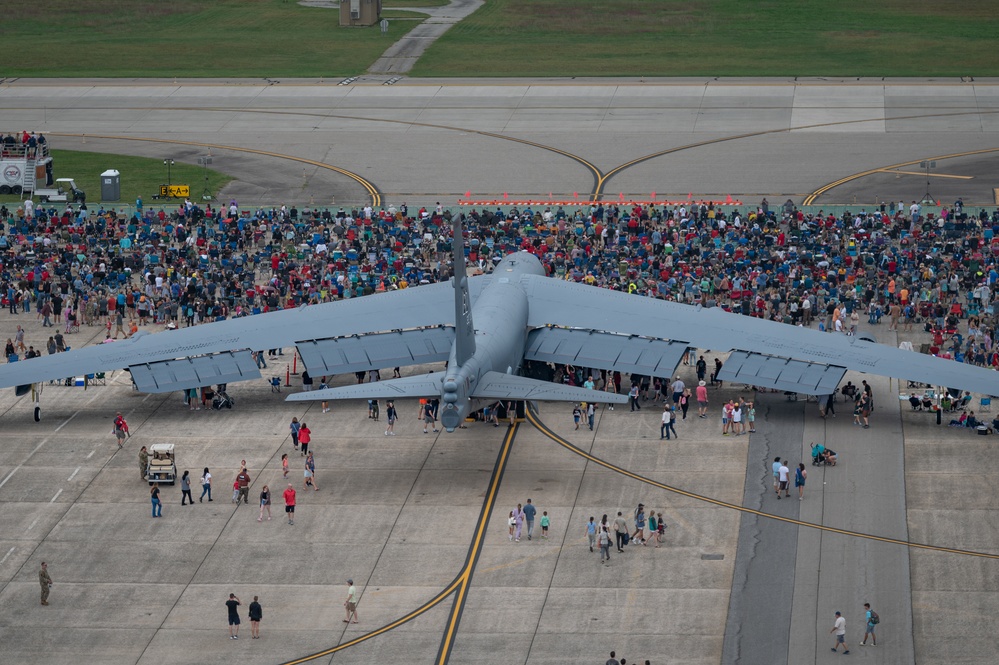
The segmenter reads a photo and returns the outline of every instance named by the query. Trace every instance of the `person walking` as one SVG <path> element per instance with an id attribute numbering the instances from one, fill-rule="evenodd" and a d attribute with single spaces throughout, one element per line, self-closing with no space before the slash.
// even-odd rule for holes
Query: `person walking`
<path id="1" fill-rule="evenodd" d="M 529 541 L 532 540 L 533 533 L 536 514 L 536 508 L 533 504 L 532 501 L 529 497 L 526 504 L 523 509 L 524 517 L 527 527 L 527 537 Z"/>
<path id="2" fill-rule="evenodd" d="M 152 509 L 152 517 L 154 518 L 162 516 L 162 507 L 160 497 L 159 483 L 154 483 L 150 490 Z"/>
<path id="3" fill-rule="evenodd" d="M 601 525 L 598 543 L 599 543 L 600 553 L 600 559 L 602 564 L 608 563 L 610 559 L 609 551 L 611 543 L 611 540 L 609 532 L 606 526 Z"/>
<path id="4" fill-rule="evenodd" d="M 656 549 L 660 546 L 658 543 L 658 526 L 657 515 L 654 511 L 650 511 L 648 522 L 649 537 L 655 544 Z"/>
<path id="5" fill-rule="evenodd" d="M 586 412 L 587 420 L 590 432 L 594 430 L 596 404 L 592 402 L 587 402 Z"/>
<path id="6" fill-rule="evenodd" d="M 119 449 L 123 447 L 127 431 L 127 424 L 121 413 L 119 412 L 114 419 L 112 433 L 115 435 Z"/>
<path id="7" fill-rule="evenodd" d="M 595 522 L 595 518 L 591 516 L 585 528 L 589 546 L 589 550 L 592 554 L 594 547 L 597 543 L 597 526 Z"/>
<path id="8" fill-rule="evenodd" d="M 291 422 L 289 426 L 290 428 L 291 436 L 294 448 L 297 452 L 299 445 L 299 433 L 301 426 L 297 418 L 298 417 L 293 417 Z"/>
<path id="9" fill-rule="evenodd" d="M 48 598 L 53 581 L 47 569 L 47 563 L 43 561 L 41 564 L 39 572 L 39 580 L 41 589 L 40 594 L 41 600 L 40 604 L 44 606 L 49 605 Z"/>
<path id="10" fill-rule="evenodd" d="M 615 541 L 617 552 L 624 552 L 623 546 L 627 544 L 628 530 L 627 520 L 623 516 L 622 512 L 618 511 L 617 516 L 614 521 Z"/>
<path id="11" fill-rule="evenodd" d="M 542 532 L 542 539 L 547 540 L 550 524 L 550 519 L 547 511 L 543 511 L 542 517 L 540 519 L 540 524 Z"/>
<path id="12" fill-rule="evenodd" d="M 202 502 L 205 495 L 207 494 L 209 502 L 213 501 L 211 494 L 212 476 L 208 467 L 205 466 L 201 480 L 203 490 L 198 502 Z"/>
<path id="13" fill-rule="evenodd" d="M 797 488 L 799 495 L 799 501 L 803 499 L 803 493 L 807 476 L 807 472 L 804 463 L 799 463 L 798 467 L 795 470 L 795 487 Z"/>
<path id="14" fill-rule="evenodd" d="M 265 483 L 260 493 L 260 511 L 257 522 L 261 522 L 266 510 L 267 515 L 267 520 L 271 521 L 271 499 L 269 487 Z"/>
<path id="15" fill-rule="evenodd" d="M 147 476 L 149 458 L 147 448 L 146 446 L 142 446 L 139 452 L 138 457 L 140 469 L 140 479 L 145 480 Z"/>
<path id="16" fill-rule="evenodd" d="M 289 471 L 289 466 L 288 455 L 286 454 L 282 454 L 281 461 L 282 464 L 283 478 L 287 478 Z"/>
<path id="17" fill-rule="evenodd" d="M 309 473 L 309 477 L 311 480 L 311 484 L 315 492 L 319 490 L 318 486 L 315 481 L 315 466 L 314 455 L 310 452 L 306 459 L 306 468 Z"/>
<path id="18" fill-rule="evenodd" d="M 181 479 L 182 501 L 182 506 L 185 505 L 193 505 L 193 498 L 191 492 L 189 471 L 185 470 Z"/>
<path id="19" fill-rule="evenodd" d="M 524 516 L 522 505 L 518 503 L 516 509 L 514 510 L 515 530 L 515 542 L 520 542 L 525 514 Z"/>
<path id="20" fill-rule="evenodd" d="M 345 623 L 358 623 L 357 604 L 357 591 L 352 579 L 347 579 L 348 589 L 348 594 L 344 604 L 346 611 L 346 618 L 342 621 Z"/>
<path id="21" fill-rule="evenodd" d="M 230 639 L 238 639 L 238 634 L 240 622 L 240 618 L 238 614 L 238 608 L 241 604 L 240 600 L 236 597 L 234 593 L 230 593 L 229 598 L 225 603 L 227 608 L 229 629 Z"/>
<path id="22" fill-rule="evenodd" d="M 835 617 L 834 624 L 830 631 L 831 634 L 835 632 L 835 645 L 831 650 L 835 653 L 841 644 L 844 648 L 844 655 L 849 654 L 850 652 L 845 642 L 845 619 L 839 611 L 835 611 Z"/>
<path id="23" fill-rule="evenodd" d="M 670 438 L 670 427 L 672 420 L 672 414 L 668 403 L 663 405 L 663 410 L 661 418 L 660 436 L 660 440 L 664 439 L 669 440 Z"/>
<path id="24" fill-rule="evenodd" d="M 785 497 L 790 497 L 789 488 L 789 479 L 790 471 L 786 460 L 783 460 L 778 468 L 778 485 L 777 496 L 779 500 L 781 498 L 780 494 L 783 490 Z"/>
<path id="25" fill-rule="evenodd" d="M 286 513 L 288 517 L 288 525 L 294 525 L 294 518 L 296 499 L 296 493 L 292 484 L 290 482 L 283 494 L 286 506 Z"/>
<path id="26" fill-rule="evenodd" d="M 241 466 L 241 471 L 237 474 L 236 481 L 238 484 L 238 493 L 236 497 L 236 504 L 240 504 L 241 499 L 243 504 L 248 504 L 248 489 L 251 479 L 245 466 Z"/>
<path id="27" fill-rule="evenodd" d="M 708 394 L 705 381 L 700 380 L 696 389 L 695 395 L 698 405 L 698 418 L 707 418 L 708 400 Z"/>
<path id="28" fill-rule="evenodd" d="M 645 544 L 644 534 L 645 526 L 645 519 L 644 504 L 639 503 L 634 513 L 634 521 L 635 531 L 630 538 L 633 544 Z"/>
<path id="29" fill-rule="evenodd" d="M 259 597 L 255 595 L 248 608 L 248 616 L 251 626 L 251 639 L 259 639 L 259 624 L 262 619 L 262 608 L 259 602 Z"/>
<path id="30" fill-rule="evenodd" d="M 779 456 L 774 458 L 772 465 L 773 487 L 779 499 L 779 471 L 781 464 L 780 465 L 781 460 Z"/>
<path id="31" fill-rule="evenodd" d="M 631 413 L 641 409 L 638 399 L 640 390 L 639 383 L 633 382 L 628 394 Z"/>
<path id="32" fill-rule="evenodd" d="M 755 421 L 756 411 L 753 402 L 748 402 L 746 406 L 745 413 L 745 418 L 748 424 L 749 429 L 749 433 L 756 433 L 755 425 Z"/>
<path id="33" fill-rule="evenodd" d="M 871 605 L 868 603 L 864 603 L 866 624 L 864 636 L 860 646 L 867 646 L 868 637 L 870 637 L 872 641 L 871 646 L 877 646 L 876 640 L 875 627 L 881 621 L 877 613 L 871 609 Z"/>
<path id="34" fill-rule="evenodd" d="M 385 432 L 385 435 L 395 435 L 394 429 L 394 425 L 398 417 L 396 409 L 392 400 L 388 400 L 386 404 L 386 418 L 387 424 Z"/>
<path id="35" fill-rule="evenodd" d="M 303 421 L 298 433 L 298 438 L 302 457 L 308 455 L 308 448 L 311 441 L 311 431 L 307 426 L 307 424 Z"/>
<path id="36" fill-rule="evenodd" d="M 582 411 L 578 403 L 573 406 L 572 413 L 573 418 L 574 422 L 574 429 L 578 431 L 580 422 L 582 415 Z"/>
<path id="37" fill-rule="evenodd" d="M 681 396 L 679 401 L 679 405 L 681 409 L 682 415 L 682 419 L 686 420 L 688 410 L 691 398 L 692 398 L 691 392 L 689 388 L 685 388 Z"/>

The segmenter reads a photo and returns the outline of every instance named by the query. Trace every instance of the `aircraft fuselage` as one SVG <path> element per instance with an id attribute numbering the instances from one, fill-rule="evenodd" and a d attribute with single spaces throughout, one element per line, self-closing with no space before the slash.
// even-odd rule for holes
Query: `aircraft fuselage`
<path id="1" fill-rule="evenodd" d="M 537 258 L 526 252 L 520 252 L 506 257 L 497 265 L 485 286 L 471 307 L 472 320 L 475 324 L 475 351 L 461 366 L 457 361 L 457 349 L 453 346 L 442 388 L 440 420 L 445 429 L 450 432 L 457 428 L 468 414 L 481 406 L 478 401 L 470 398 L 479 379 L 486 371 L 515 374 L 519 371 L 524 355 L 528 330 L 529 300 L 520 279 L 525 275 L 544 275 L 545 271 Z"/>

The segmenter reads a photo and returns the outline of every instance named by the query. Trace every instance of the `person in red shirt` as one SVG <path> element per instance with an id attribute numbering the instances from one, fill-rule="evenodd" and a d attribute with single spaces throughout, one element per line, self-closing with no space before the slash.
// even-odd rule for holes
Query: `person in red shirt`
<path id="1" fill-rule="evenodd" d="M 286 505 L 286 511 L 288 518 L 288 524 L 293 525 L 294 523 L 294 516 L 296 500 L 296 492 L 292 484 L 289 482 L 287 489 L 283 492 Z"/>

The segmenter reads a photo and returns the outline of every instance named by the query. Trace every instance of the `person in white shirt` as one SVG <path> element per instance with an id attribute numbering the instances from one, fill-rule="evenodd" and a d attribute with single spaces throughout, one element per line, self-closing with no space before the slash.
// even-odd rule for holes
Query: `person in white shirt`
<path id="1" fill-rule="evenodd" d="M 849 650 L 845 642 L 845 619 L 839 611 L 835 612 L 836 619 L 830 633 L 834 633 L 835 631 L 836 639 L 835 645 L 831 650 L 836 652 L 841 644 L 844 648 L 844 655 L 849 654 Z"/>
<path id="2" fill-rule="evenodd" d="M 670 440 L 670 432 L 678 438 L 674 424 L 675 419 L 670 406 L 668 404 L 664 405 L 661 421 L 661 432 L 660 439 Z"/>
<path id="3" fill-rule="evenodd" d="M 781 491 L 783 491 L 786 497 L 790 497 L 789 488 L 789 476 L 790 472 L 787 461 L 783 460 L 778 470 L 778 482 L 777 495 L 778 501 L 781 497 Z"/>

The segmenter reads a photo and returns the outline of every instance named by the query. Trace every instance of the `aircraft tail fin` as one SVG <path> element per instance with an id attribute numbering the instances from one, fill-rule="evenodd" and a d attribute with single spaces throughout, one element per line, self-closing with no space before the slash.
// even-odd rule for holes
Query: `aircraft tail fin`
<path id="1" fill-rule="evenodd" d="M 491 370 L 480 377 L 473 391 L 473 398 L 487 400 L 527 400 L 610 403 L 627 403 L 629 396 L 565 385 L 497 372 Z"/>
<path id="2" fill-rule="evenodd" d="M 474 327 L 471 314 L 471 305 L 469 293 L 464 251 L 464 243 L 460 215 L 455 215 L 452 220 L 453 236 L 453 257 L 455 296 L 455 349 L 457 366 L 462 366 L 473 355 L 475 350 Z"/>
<path id="3" fill-rule="evenodd" d="M 336 387 L 291 394 L 285 401 L 305 401 L 355 399 L 391 399 L 440 397 L 445 372 L 436 372 L 428 374 L 412 376 L 361 384 Z"/>

